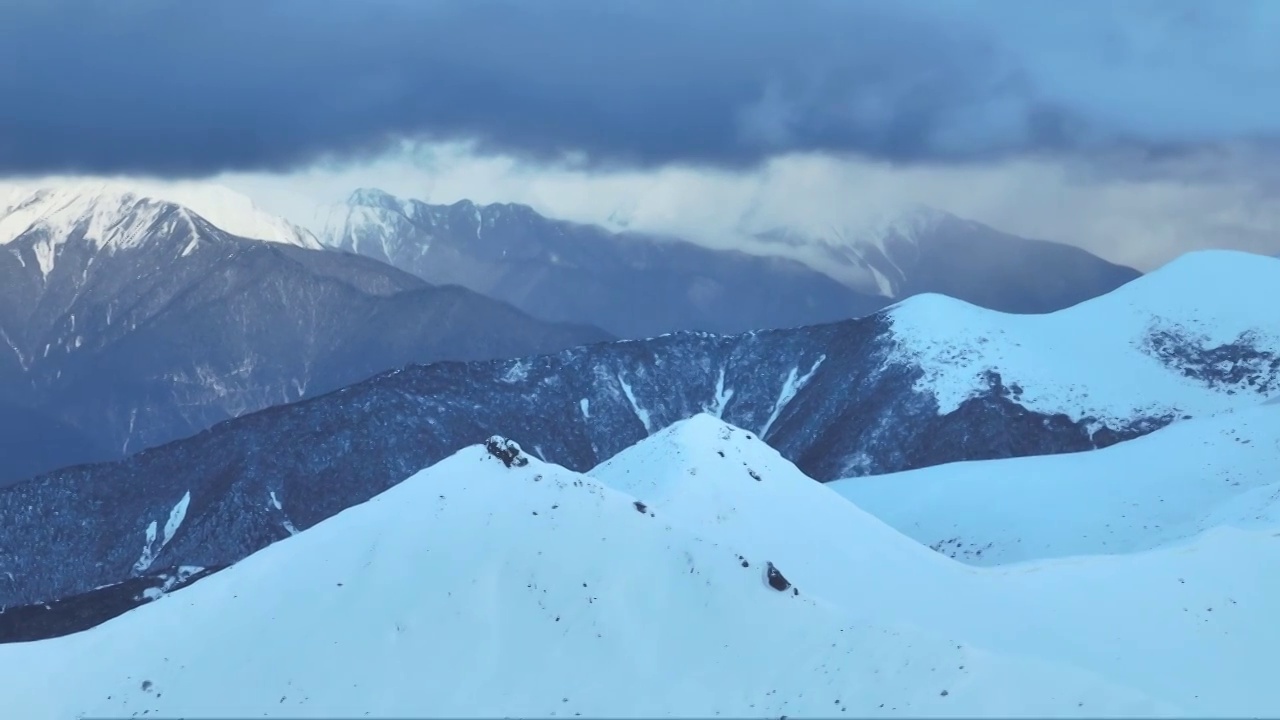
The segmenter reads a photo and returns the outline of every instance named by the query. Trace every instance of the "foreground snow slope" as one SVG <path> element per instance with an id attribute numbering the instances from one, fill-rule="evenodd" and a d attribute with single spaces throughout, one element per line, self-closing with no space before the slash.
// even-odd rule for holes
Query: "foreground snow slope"
<path id="1" fill-rule="evenodd" d="M 82 634 L 30 644 L 0 646 L 4 713 L 30 719 L 90 716 L 275 717 L 501 717 L 926 716 L 1167 715 L 1178 711 L 1082 671 L 1046 661 L 985 652 L 964 643 L 848 612 L 804 590 L 777 592 L 763 581 L 763 559 L 752 555 L 746 568 L 737 551 L 699 538 L 659 511 L 639 511 L 632 498 L 583 476 L 535 461 L 511 469 L 483 449 L 470 448 L 382 494 L 191 587 Z"/>
<path id="2" fill-rule="evenodd" d="M 1206 414 L 1241 405 L 1240 399 L 1280 396 L 1280 326 L 1275 319 L 1275 308 L 1280 307 L 1280 261 L 1232 250 L 1190 252 L 1152 273 L 1093 300 L 1047 315 L 1006 315 L 936 295 L 919 295 L 888 310 L 898 350 L 923 368 L 915 387 L 936 397 L 940 413 L 949 413 L 992 387 L 995 372 L 1011 398 L 1034 413 L 1063 413 L 1075 421 L 1090 419 L 1116 426 L 1134 418 Z"/>
<path id="3" fill-rule="evenodd" d="M 1136 552 L 1175 543 L 1222 525 L 1250 528 L 1280 527 L 1280 404 L 1270 404 L 1177 423 L 1146 436 L 1101 450 L 1068 454 L 957 463 L 897 473 L 835 481 L 826 485 L 908 536 L 954 558 L 976 565 L 992 565 L 1075 555 Z"/>
<path id="4" fill-rule="evenodd" d="M 606 483 L 649 499 L 657 514 L 711 530 L 755 554 L 770 558 L 801 586 L 843 606 L 957 636 L 995 650 L 1030 655 L 1085 668 L 1196 713 L 1220 716 L 1275 715 L 1280 704 L 1270 691 L 1275 648 L 1280 646 L 1280 542 L 1279 525 L 1259 517 L 1248 531 L 1214 527 L 1211 519 L 1199 525 L 1206 533 L 1154 551 L 1077 557 L 995 569 L 967 567 L 927 550 L 839 497 L 833 489 L 813 482 L 752 435 L 703 416 L 664 431 L 592 471 Z M 989 505 L 1071 527 L 1081 506 L 1088 506 L 1080 521 L 1119 525 L 1130 508 L 1127 502 L 1089 506 L 1096 495 L 1058 505 L 1050 494 L 1043 509 L 1029 492 L 1018 505 L 997 494 L 984 495 Z M 1134 526 L 1135 549 L 1154 547 L 1165 536 Z M 957 498 L 965 493 L 965 477 L 944 477 L 939 469 L 938 482 Z M 1125 457 L 1110 451 L 1098 454 L 1102 467 Z M 1162 494 L 1148 482 L 1149 501 L 1158 504 Z M 1114 478 L 1130 467 L 1098 469 Z M 993 509 L 976 517 L 1003 521 Z M 1092 487 L 1083 476 L 1073 478 Z"/>

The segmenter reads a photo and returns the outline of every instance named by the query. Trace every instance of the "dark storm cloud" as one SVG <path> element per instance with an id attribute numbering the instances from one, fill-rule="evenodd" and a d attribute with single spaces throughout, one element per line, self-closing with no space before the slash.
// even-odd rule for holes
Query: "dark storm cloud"
<path id="1" fill-rule="evenodd" d="M 1078 152 L 1120 146 L 1168 149 L 1273 134 L 1280 122 L 1276 91 L 1275 6 L 1238 0 L 1039 3 L 891 0 L 449 0 L 0 0 L 0 173 L 115 172 L 196 175 L 232 169 L 283 169 L 322 158 L 373 154 L 400 138 L 470 140 L 485 149 L 544 159 L 575 152 L 594 164 L 650 165 L 681 161 L 739 167 L 779 152 L 801 150 L 847 152 L 896 161 L 972 161 L 1014 153 Z"/>

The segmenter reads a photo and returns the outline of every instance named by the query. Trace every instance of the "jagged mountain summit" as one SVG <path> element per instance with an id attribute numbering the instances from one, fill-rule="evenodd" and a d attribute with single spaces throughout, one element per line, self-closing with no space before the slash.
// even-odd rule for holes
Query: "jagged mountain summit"
<path id="1" fill-rule="evenodd" d="M 943 294 L 985 308 L 1014 313 L 1050 313 L 1106 293 L 1141 275 L 1138 271 L 1103 260 L 1079 248 L 1065 244 L 1015 236 L 928 206 L 913 205 L 891 212 L 884 212 L 855 226 L 815 224 L 778 227 L 753 235 L 757 240 L 789 250 L 849 285 L 894 301 L 924 293 Z"/>
<path id="2" fill-rule="evenodd" d="M 531 457 L 515 464 L 478 446 L 467 449 L 367 502 L 190 587 L 87 632 L 55 640 L 0 646 L 0 671 L 13 683 L 5 707 L 27 718 L 57 718 L 137 713 L 178 716 L 546 717 L 697 716 L 755 717 L 905 714 L 1017 715 L 1071 712 L 1087 703 L 1090 713 L 1164 715 L 1176 707 L 1083 670 L 1047 660 L 994 653 L 951 637 L 923 632 L 893 618 L 865 618 L 792 586 L 780 592 L 766 581 L 767 558 L 753 554 L 744 568 L 741 553 L 706 529 L 640 510 L 641 500 Z M 492 445 L 519 450 L 496 438 Z"/>
<path id="3" fill-rule="evenodd" d="M 829 322 L 869 313 L 883 306 L 881 300 L 854 291 L 796 261 L 711 250 L 682 240 L 631 233 L 613 234 L 599 227 L 548 219 L 527 206 L 514 204 L 477 205 L 466 200 L 446 206 L 400 199 L 375 189 L 354 191 L 347 203 L 326 209 L 321 236 L 331 246 L 384 261 L 434 283 L 454 283 L 510 303 L 538 318 L 596 325 L 622 337 L 645 338 L 681 329 L 727 333 Z"/>
<path id="4" fill-rule="evenodd" d="M 920 220 L 861 230 L 855 237 L 821 237 L 819 232 L 779 230 L 759 235 L 763 248 L 782 246 L 778 256 L 710 249 L 687 241 L 549 219 L 521 204 L 477 205 L 466 200 L 446 206 L 401 199 L 371 188 L 354 191 L 347 203 L 327 209 L 321 221 L 325 243 L 389 263 L 433 282 L 455 283 L 504 300 L 538 317 L 595 324 L 623 337 L 642 338 L 682 329 L 725 333 L 800 326 L 863 316 L 911 295 L 933 291 L 1006 312 L 1045 312 L 1060 309 L 1109 291 L 1140 275 L 1069 246 L 1018 238 L 933 210 Z M 812 267 L 784 256 L 798 243 L 813 246 L 798 256 L 816 259 Z"/>
<path id="5" fill-rule="evenodd" d="M 703 414 L 665 429 L 584 476 L 543 462 L 501 436 L 467 448 L 375 497 L 175 593 L 159 590 L 153 603 L 80 634 L 40 642 L 0 645 L 0 670 L 15 683 L 6 705 L 27 717 L 114 716 L 125 712 L 166 716 L 503 716 L 950 717 L 1254 717 L 1274 715 L 1280 704 L 1271 689 L 1269 664 L 1280 630 L 1270 619 L 1280 604 L 1280 587 L 1265 571 L 1280 562 L 1276 525 L 1249 531 L 1215 527 L 1178 545 L 1139 552 L 973 569 L 926 549 L 805 476 L 755 435 Z M 181 518 L 165 532 L 176 537 L 187 526 Z"/>
<path id="6" fill-rule="evenodd" d="M 112 458 L 200 431 L 223 419 L 331 390 L 407 363 L 509 357 L 549 351 L 609 337 L 601 331 L 539 322 L 504 304 L 458 288 L 435 288 L 403 272 L 364 258 L 320 249 L 312 236 L 258 215 L 223 192 L 204 193 L 202 202 L 232 219 L 232 227 L 267 233 L 270 242 L 234 236 L 185 206 L 119 189 L 116 184 L 76 184 L 10 192 L 0 207 L 0 407 L 4 416 L 31 416 L 68 429 L 27 450 L 17 446 L 0 469 L 0 483 L 77 462 Z"/>
<path id="7" fill-rule="evenodd" d="M 60 598 L 133 577 L 141 556 L 154 568 L 222 566 L 374 496 L 412 473 L 498 431 L 515 439 L 533 456 L 583 472 L 675 422 L 706 412 L 756 434 L 811 477 L 824 481 L 971 460 L 1070 452 L 1108 446 L 1187 418 L 1205 416 L 1280 396 L 1280 339 L 1271 312 L 1280 302 L 1280 262 L 1242 252 L 1195 252 L 1104 297 L 1049 315 L 1005 315 L 939 296 L 914 297 L 876 316 L 829 325 L 725 337 L 691 333 L 589 346 L 521 360 L 412 366 L 321 397 L 241 417 L 188 440 L 142 453 L 122 462 L 64 470 L 0 491 L 0 577 L 12 572 L 11 583 L 0 582 L 0 603 L 23 604 Z M 184 530 L 163 541 L 158 531 L 181 505 Z"/>

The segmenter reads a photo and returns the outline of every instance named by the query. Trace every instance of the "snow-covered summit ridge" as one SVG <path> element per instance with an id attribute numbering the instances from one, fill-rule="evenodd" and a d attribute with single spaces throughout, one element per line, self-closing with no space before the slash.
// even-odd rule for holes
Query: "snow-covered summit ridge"
<path id="1" fill-rule="evenodd" d="M 657 512 L 642 512 L 636 500 L 587 477 L 536 461 L 509 467 L 484 447 L 471 447 L 379 495 L 189 588 L 82 634 L 35 643 L 0 646 L 0 670 L 10 682 L 4 706 L 17 717 L 52 718 L 133 714 L 211 717 L 379 716 L 798 717 L 925 715 L 1014 716 L 1049 714 L 1168 715 L 1177 708 L 1060 662 L 995 653 L 886 620 L 862 620 L 804 591 L 779 593 L 763 580 L 763 560 L 743 568 L 738 552 Z"/>
<path id="2" fill-rule="evenodd" d="M 995 374 L 1012 398 L 1030 410 L 1121 423 L 1133 417 L 1152 417 L 1165 413 L 1208 414 L 1240 405 L 1239 392 L 1263 399 L 1280 395 L 1280 324 L 1275 323 L 1275 308 L 1280 307 L 1280 260 L 1241 252 L 1215 250 L 1187 253 L 1171 263 L 1108 294 L 1048 315 L 1012 315 L 995 312 L 936 294 L 917 295 L 886 310 L 898 351 L 923 369 L 917 389 L 935 395 L 942 413 L 951 412 L 967 399 L 994 386 Z"/>
<path id="3" fill-rule="evenodd" d="M 183 212 L 192 212 L 226 233 L 245 238 L 318 250 L 321 245 L 311 232 L 258 208 L 250 198 L 223 186 L 212 183 L 184 182 L 162 183 L 142 180 L 74 178 L 50 180 L 26 184 L 0 183 L 0 245 L 8 243 L 30 230 L 43 229 L 52 237 L 62 237 L 87 224 L 86 238 L 101 247 L 127 247 L 138 241 L 137 233 L 171 204 L 181 206 Z"/>

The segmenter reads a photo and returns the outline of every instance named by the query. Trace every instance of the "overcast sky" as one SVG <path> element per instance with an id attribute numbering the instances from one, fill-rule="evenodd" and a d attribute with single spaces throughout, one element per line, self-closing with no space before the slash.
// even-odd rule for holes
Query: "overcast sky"
<path id="1" fill-rule="evenodd" d="M 714 244 L 733 244 L 745 224 L 847 225 L 911 202 L 933 205 L 1020 234 L 1072 242 L 1115 260 L 1147 269 L 1188 248 L 1221 246 L 1280 252 L 1276 142 L 1280 139 L 1280 3 L 1269 0 L 1075 0 L 1066 3 L 1001 0 L 554 0 L 229 0 L 218 2 L 0 0 L 0 176 L 125 172 L 183 178 L 216 176 L 255 195 L 264 206 L 304 220 L 314 202 L 337 200 L 360 184 L 429 200 L 525 201 L 543 211 L 589 222 L 625 218 L 638 228 L 676 232 Z"/>

